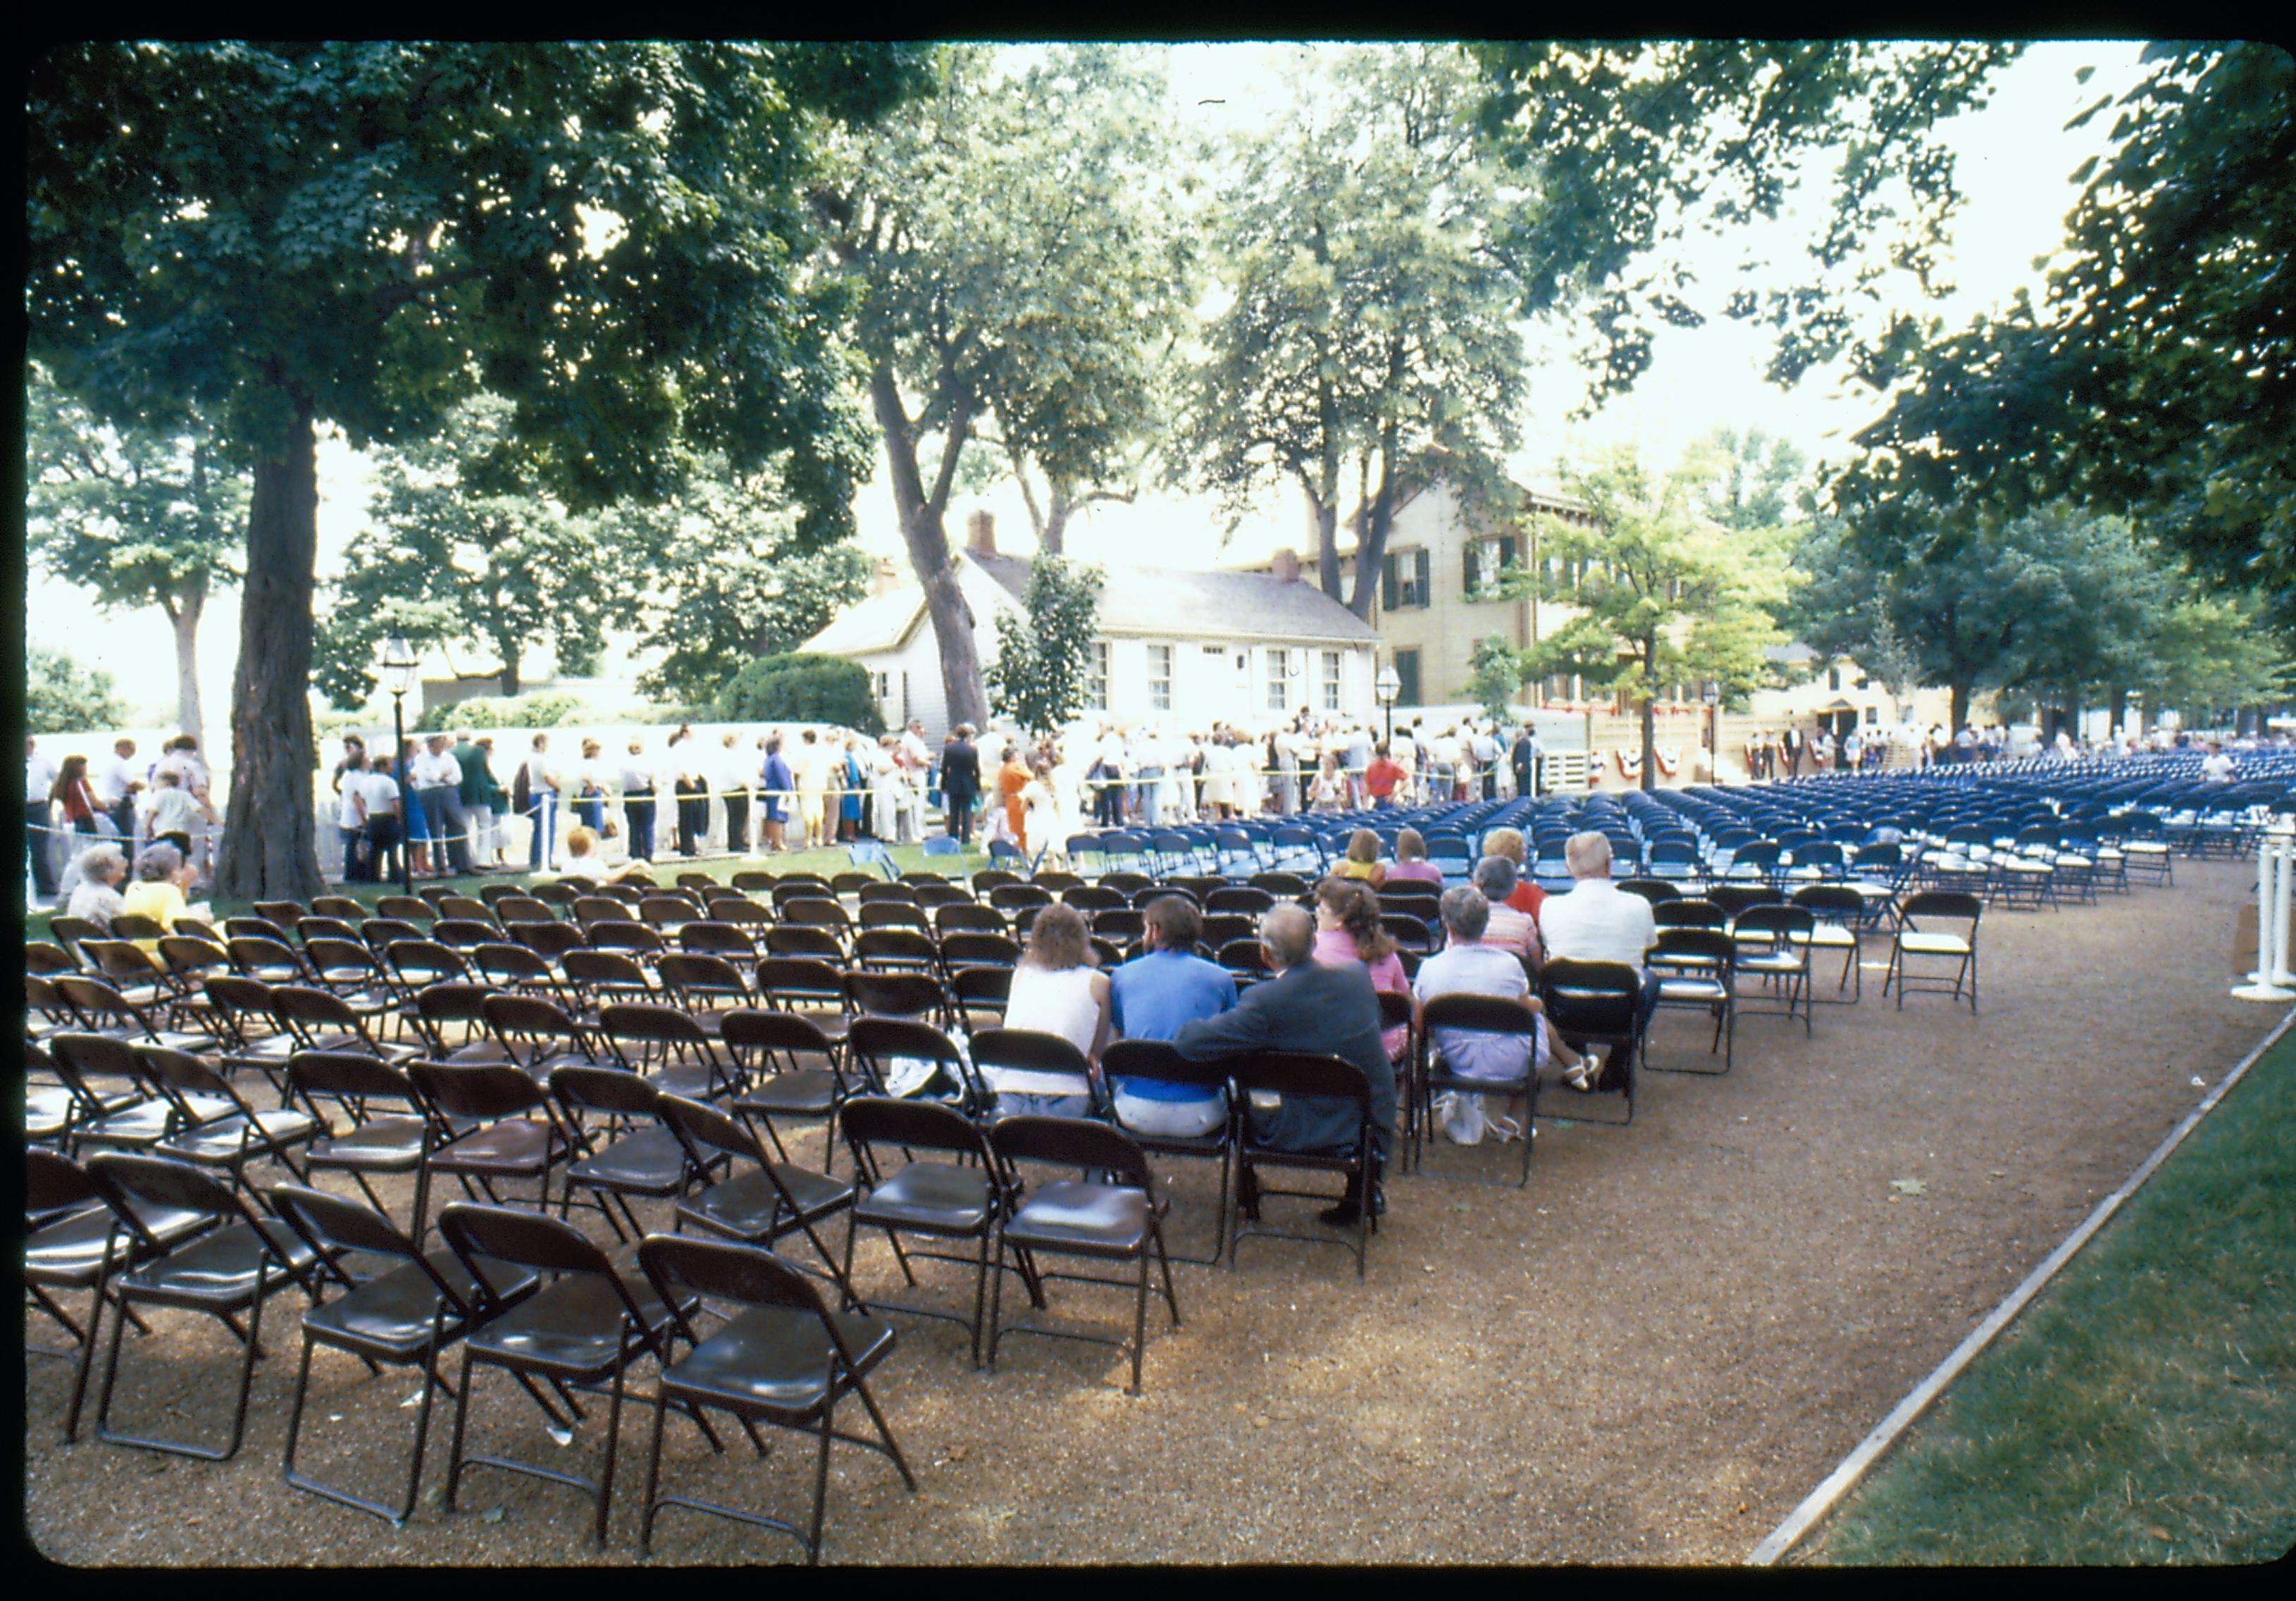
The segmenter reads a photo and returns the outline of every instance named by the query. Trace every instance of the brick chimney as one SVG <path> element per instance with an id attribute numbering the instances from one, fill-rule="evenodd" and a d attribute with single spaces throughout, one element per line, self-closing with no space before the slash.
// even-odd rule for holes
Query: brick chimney
<path id="1" fill-rule="evenodd" d="M 1293 547 L 1283 547 L 1275 552 L 1270 571 L 1275 578 L 1283 583 L 1295 583 L 1300 580 L 1300 569 L 1299 555 Z"/>
<path id="2" fill-rule="evenodd" d="M 993 557 L 997 554 L 992 513 L 985 509 L 975 509 L 967 519 L 967 550 L 977 556 Z"/>
<path id="3" fill-rule="evenodd" d="M 900 587 L 902 581 L 900 568 L 890 556 L 880 556 L 873 562 L 870 581 L 870 592 L 873 596 L 882 595 Z"/>

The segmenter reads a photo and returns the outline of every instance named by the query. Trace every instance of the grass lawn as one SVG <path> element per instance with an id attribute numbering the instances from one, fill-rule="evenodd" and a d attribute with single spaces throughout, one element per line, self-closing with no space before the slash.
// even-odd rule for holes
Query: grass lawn
<path id="1" fill-rule="evenodd" d="M 2285 1556 L 2296 1543 L 2296 1032 L 2259 1062 L 2001 1340 L 1981 1355 L 1839 1510 L 1800 1560 L 1832 1564 L 2086 1564 L 2258 1563 Z"/>
<path id="2" fill-rule="evenodd" d="M 673 854 L 655 862 L 652 871 L 658 882 L 669 886 L 680 872 L 699 871 L 727 883 L 738 870 L 758 870 L 781 873 L 814 870 L 826 877 L 855 869 L 846 847 L 839 847 L 759 857 L 723 856 L 690 862 Z M 985 853 L 979 850 L 927 859 L 921 844 L 889 847 L 891 858 L 901 871 L 928 868 L 953 878 L 964 877 L 988 865 Z M 488 883 L 524 883 L 534 876 L 523 870 L 416 880 L 416 888 L 447 887 L 472 895 Z M 346 894 L 371 907 L 380 897 L 400 893 L 398 883 L 331 885 L 327 893 Z M 53 911 L 43 910 L 26 912 L 26 938 L 46 939 Z M 217 897 L 210 903 L 217 919 L 250 913 L 251 905 L 244 901 Z"/>

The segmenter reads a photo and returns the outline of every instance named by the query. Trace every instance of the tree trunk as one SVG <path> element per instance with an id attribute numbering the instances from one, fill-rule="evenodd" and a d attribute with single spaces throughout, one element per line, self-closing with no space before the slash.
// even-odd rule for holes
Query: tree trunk
<path id="1" fill-rule="evenodd" d="M 1642 762 L 1638 786 L 1646 792 L 1657 788 L 1657 768 L 1655 759 L 1655 670 L 1656 636 L 1645 636 L 1644 642 L 1644 693 L 1639 710 Z"/>
<path id="2" fill-rule="evenodd" d="M 1392 422 L 1383 430 L 1381 447 L 1382 476 L 1379 490 L 1358 529 L 1357 568 L 1353 595 L 1347 603 L 1349 610 L 1361 620 L 1369 621 L 1372 602 L 1382 573 L 1385 546 L 1391 530 L 1394 504 L 1397 494 L 1396 468 L 1398 433 Z"/>
<path id="3" fill-rule="evenodd" d="M 1973 685 L 1966 680 L 1956 680 L 1949 684 L 1949 726 L 1947 731 L 1949 738 L 1967 725 L 1970 702 L 1973 692 Z"/>
<path id="4" fill-rule="evenodd" d="M 202 573 L 187 579 L 168 614 L 174 633 L 178 690 L 178 719 L 181 731 L 206 743 L 197 670 L 196 644 L 208 585 L 207 576 Z"/>
<path id="5" fill-rule="evenodd" d="M 514 697 L 521 691 L 521 656 L 515 650 L 497 650 L 501 662 L 499 679 L 500 693 L 505 697 Z"/>
<path id="6" fill-rule="evenodd" d="M 953 406 L 940 472 L 933 494 L 927 495 L 916 460 L 914 429 L 905 412 L 890 364 L 880 360 L 873 369 L 870 384 L 873 404 L 884 442 L 902 533 L 913 569 L 923 589 L 940 661 L 949 723 L 984 727 L 987 723 L 985 693 L 975 639 L 976 620 L 958 584 L 943 521 L 947 490 L 963 443 L 971 409 L 962 402 Z"/>
<path id="7" fill-rule="evenodd" d="M 1336 505 L 1329 497 L 1318 496 L 1311 487 L 1308 491 L 1310 515 L 1316 534 L 1319 584 L 1324 592 L 1333 600 L 1344 602 L 1336 543 L 1337 522 Z M 1358 572 L 1362 572 L 1362 562 L 1358 560 Z"/>
<path id="8" fill-rule="evenodd" d="M 1049 510 L 1039 535 L 1040 552 L 1057 556 L 1064 554 L 1065 527 L 1074 507 L 1066 485 L 1056 479 L 1051 483 Z"/>
<path id="9" fill-rule="evenodd" d="M 316 761 L 308 704 L 311 677 L 316 499 L 315 441 L 310 400 L 301 396 L 276 455 L 259 452 L 254 468 L 242 616 L 242 642 L 234 679 L 232 712 L 233 767 L 226 826 L 216 870 L 216 891 L 226 898 L 304 900 L 324 891 L 314 844 L 314 777 Z"/>

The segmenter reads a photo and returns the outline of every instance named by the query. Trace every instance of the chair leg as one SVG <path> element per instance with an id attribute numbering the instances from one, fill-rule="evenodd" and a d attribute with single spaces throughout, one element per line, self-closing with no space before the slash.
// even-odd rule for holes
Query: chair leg
<path id="1" fill-rule="evenodd" d="M 638 1544 L 641 1556 L 651 1556 L 651 1535 L 658 1508 L 657 1495 L 660 1466 L 668 1406 L 666 1385 L 659 1386 L 652 1399 L 654 1417 L 648 1458 L 644 1503 Z"/>
<path id="2" fill-rule="evenodd" d="M 809 1565 L 818 1565 L 832 1437 L 832 1418 L 834 1402 L 834 1388 L 823 1404 L 810 1522 L 806 1541 Z"/>
<path id="3" fill-rule="evenodd" d="M 1148 1254 L 1144 1245 L 1139 1253 L 1135 1328 L 1132 1344 L 1132 1378 L 1128 1393 L 1137 1396 L 1141 1392 L 1142 1369 L 1144 1352 L 1144 1320 L 1149 1282 Z"/>

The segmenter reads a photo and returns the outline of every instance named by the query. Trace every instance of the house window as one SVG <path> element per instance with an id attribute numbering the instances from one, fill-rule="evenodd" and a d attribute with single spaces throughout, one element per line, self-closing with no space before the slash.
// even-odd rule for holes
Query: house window
<path id="1" fill-rule="evenodd" d="M 1322 651 L 1323 702 L 1324 710 L 1336 712 L 1342 708 L 1341 685 L 1342 653 L 1337 650 Z"/>
<path id="2" fill-rule="evenodd" d="M 1878 724 L 1880 718 L 1877 706 L 1870 705 L 1864 708 L 1864 722 L 1870 725 Z"/>
<path id="3" fill-rule="evenodd" d="M 1289 703 L 1289 676 L 1292 670 L 1291 653 L 1283 648 L 1268 648 L 1267 653 L 1266 709 L 1275 712 L 1282 712 L 1287 709 Z"/>
<path id="4" fill-rule="evenodd" d="M 1472 541 L 1464 546 L 1464 593 L 1470 599 L 1491 600 L 1500 598 L 1482 592 L 1498 583 L 1504 571 L 1513 565 L 1516 558 L 1516 541 L 1510 535 L 1490 540 Z"/>
<path id="5" fill-rule="evenodd" d="M 1406 706 L 1417 706 L 1421 704 L 1420 666 L 1420 652 L 1415 649 L 1398 649 L 1392 658 L 1398 682 L 1398 703 Z"/>
<path id="6" fill-rule="evenodd" d="M 1828 689 L 1833 691 L 1839 691 L 1842 686 L 1841 671 L 1837 667 L 1828 669 Z"/>
<path id="7" fill-rule="evenodd" d="M 1855 681 L 1855 688 L 1861 691 L 1867 690 L 1870 687 L 1870 676 L 1861 674 Z"/>
<path id="8" fill-rule="evenodd" d="M 1103 710 L 1108 707 L 1110 664 L 1110 645 L 1106 640 L 1094 641 L 1091 668 L 1086 688 L 1087 705 Z"/>
<path id="9" fill-rule="evenodd" d="M 1431 562 L 1428 551 L 1391 552 L 1382 559 L 1382 604 L 1388 610 L 1404 608 L 1423 608 L 1430 604 Z"/>
<path id="10" fill-rule="evenodd" d="M 1152 709 L 1164 711 L 1171 710 L 1175 652 L 1174 646 L 1151 643 L 1147 648 L 1149 695 Z"/>

